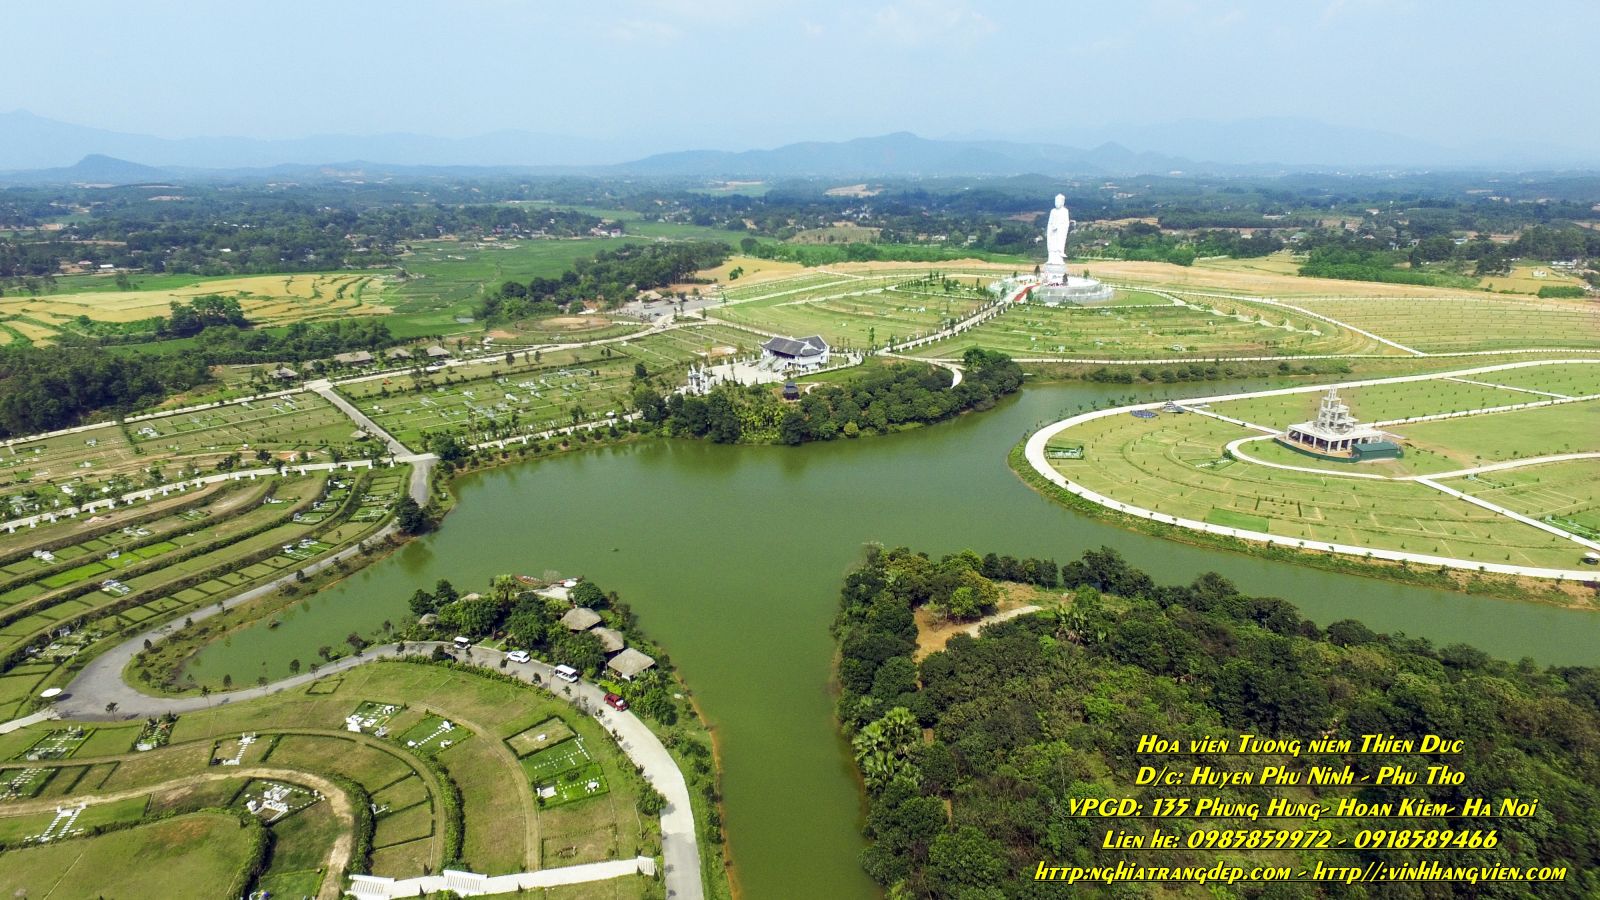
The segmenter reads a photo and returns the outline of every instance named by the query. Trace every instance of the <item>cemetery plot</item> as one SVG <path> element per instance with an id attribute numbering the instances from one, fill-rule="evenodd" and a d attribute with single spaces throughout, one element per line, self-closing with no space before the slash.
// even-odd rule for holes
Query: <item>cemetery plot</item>
<path id="1" fill-rule="evenodd" d="M 236 807 L 256 816 L 265 824 L 273 824 L 322 800 L 320 793 L 296 784 L 272 780 L 251 780 L 245 787 L 235 802 Z"/>
<path id="2" fill-rule="evenodd" d="M 1445 482 L 1448 486 L 1591 540 L 1600 540 L 1600 459 L 1579 459 L 1453 478 Z"/>
<path id="3" fill-rule="evenodd" d="M 859 284 L 864 281 L 871 282 L 869 278 L 826 272 L 814 272 L 786 278 L 773 279 L 750 283 L 725 285 L 720 288 L 720 295 L 726 297 L 729 302 L 745 302 L 781 294 L 793 297 L 805 292 L 825 291 Z M 888 276 L 878 280 L 882 282 L 889 282 L 895 276 Z"/>
<path id="4" fill-rule="evenodd" d="M 55 773 L 55 769 L 45 768 L 11 768 L 0 770 L 0 800 L 32 798 L 39 792 Z"/>
<path id="5" fill-rule="evenodd" d="M 508 744 L 518 757 L 524 757 L 562 742 L 574 736 L 572 729 L 561 718 L 551 718 L 522 731 L 506 739 Z"/>
<path id="6" fill-rule="evenodd" d="M 1285 309 L 1241 301 L 1189 298 L 1189 305 L 1139 306 L 1052 307 L 1029 302 L 1010 306 L 1006 312 L 956 336 L 918 351 L 920 355 L 956 356 L 975 346 L 1024 358 L 1059 356 L 1078 358 L 1129 359 L 1199 358 L 1397 351 L 1349 331 Z"/>
<path id="7" fill-rule="evenodd" d="M 671 372 L 680 366 L 716 361 L 725 357 L 749 354 L 764 340 L 762 336 L 740 329 L 716 325 L 694 325 L 652 334 L 640 340 L 620 342 L 615 346 L 616 352 L 630 356 L 645 364 L 650 373 Z"/>
<path id="8" fill-rule="evenodd" d="M 420 778 L 414 774 L 409 774 L 399 780 L 376 790 L 371 793 L 375 814 L 381 816 L 427 804 L 429 796 L 427 788 Z"/>
<path id="9" fill-rule="evenodd" d="M 1357 419 L 1368 424 L 1414 417 L 1539 402 L 1546 398 L 1488 385 L 1498 373 L 1492 372 L 1479 376 L 1462 376 L 1485 384 L 1441 378 L 1340 389 L 1339 395 Z M 1213 412 L 1271 428 L 1280 429 L 1313 419 L 1324 392 L 1303 392 L 1219 402 L 1208 407 Z"/>
<path id="10" fill-rule="evenodd" d="M 1568 397 L 1584 397 L 1600 395 L 1600 365 L 1592 363 L 1566 363 L 1562 364 L 1544 365 L 1487 373 L 1480 376 L 1466 376 L 1478 381 L 1527 390 L 1541 391 Z"/>
<path id="11" fill-rule="evenodd" d="M 11 485 L 4 489 L 10 495 L 33 489 L 44 492 L 47 505 L 59 498 L 65 506 L 87 497 L 113 495 L 147 485 L 144 471 L 179 461 L 208 469 L 222 457 L 236 453 L 241 456 L 240 468 L 260 465 L 254 454 L 264 452 L 285 458 L 303 451 L 313 458 L 324 456 L 323 447 L 339 448 L 349 456 L 363 456 L 353 425 L 339 410 L 313 392 L 301 392 L 290 396 L 232 403 L 191 412 L 171 414 L 127 424 L 123 429 L 111 424 L 85 431 L 13 444 L 0 455 L 0 475 L 10 475 Z"/>
<path id="12" fill-rule="evenodd" d="M 459 382 L 417 382 L 420 389 L 384 395 L 366 383 L 342 388 L 355 404 L 383 428 L 410 447 L 426 446 L 426 435 L 444 431 L 460 433 L 475 442 L 573 425 L 578 421 L 604 417 L 607 413 L 622 414 L 632 386 L 632 362 L 621 355 L 603 361 Z"/>
<path id="13" fill-rule="evenodd" d="M 211 766 L 238 766 L 257 763 L 269 755 L 272 745 L 271 739 L 263 740 L 258 732 L 242 732 L 238 737 L 219 740 L 214 743 L 210 759 Z"/>
<path id="14" fill-rule="evenodd" d="M 472 733 L 451 720 L 436 715 L 430 714 L 396 738 L 397 742 L 412 752 L 428 756 L 432 756 L 470 737 Z"/>
<path id="15" fill-rule="evenodd" d="M 1306 540 L 1399 550 L 1451 558 L 1539 566 L 1571 566 L 1575 552 L 1570 542 L 1485 509 L 1466 504 L 1416 481 L 1361 479 L 1271 468 L 1241 461 L 1225 468 L 1214 465 L 1232 440 L 1261 434 L 1199 414 L 1161 414 L 1147 420 L 1117 414 L 1084 422 L 1057 435 L 1084 443 L 1084 459 L 1050 459 L 1050 464 L 1071 481 L 1114 500 L 1164 514 L 1235 527 L 1269 521 L 1268 533 Z M 1242 448 L 1253 453 L 1256 442 Z"/>
<path id="16" fill-rule="evenodd" d="M 522 758 L 523 769 L 533 784 L 536 795 L 545 806 L 555 806 L 606 793 L 608 786 L 599 764 L 592 759 L 581 737 L 575 737 Z"/>
<path id="17" fill-rule="evenodd" d="M 810 279 L 768 283 L 758 299 L 713 307 L 707 312 L 720 319 L 795 337 L 819 334 L 834 347 L 865 347 L 912 339 L 938 330 L 975 313 L 982 305 L 996 299 L 984 289 L 991 276 L 955 275 L 929 280 L 911 273 L 844 280 L 830 279 L 814 282 Z"/>
<path id="18" fill-rule="evenodd" d="M 64 800 L 49 811 L 0 817 L 0 842 L 7 844 L 43 844 L 81 837 L 107 825 L 136 822 L 144 816 L 148 801 L 144 796 L 110 802 L 90 804 L 82 801 Z"/>
<path id="19" fill-rule="evenodd" d="M 176 722 L 175 718 L 168 716 L 148 719 L 140 730 L 134 741 L 133 750 L 137 752 L 146 752 L 166 746 L 170 741 L 172 730 Z"/>
<path id="20" fill-rule="evenodd" d="M 570 861 L 621 858 L 660 852 L 651 822 L 636 812 L 633 779 L 611 785 L 603 773 L 626 760 L 598 724 L 542 690 L 428 665 L 376 661 L 317 683 L 318 690 L 290 691 L 193 712 L 169 723 L 166 745 L 125 757 L 130 743 L 150 738 L 148 722 L 98 728 L 64 767 L 16 762 L 0 774 L 0 795 L 47 797 L 41 812 L 16 825 L 18 839 L 43 834 L 56 818 L 55 806 L 69 811 L 85 806 L 74 820 L 57 825 L 51 837 L 90 827 L 104 805 L 90 798 L 108 792 L 144 792 L 116 814 L 115 821 L 133 823 L 214 806 L 252 815 L 272 830 L 267 869 L 258 883 L 295 897 L 318 894 L 329 849 L 348 836 L 347 824 L 318 793 L 309 773 L 343 776 L 361 784 L 372 797 L 374 873 L 402 878 L 439 870 L 445 859 L 446 812 L 437 791 L 440 770 L 425 761 L 433 756 L 460 791 L 465 840 L 459 852 L 463 867 L 479 871 L 521 870 L 540 853 L 531 836 L 547 840 L 554 860 L 568 847 L 582 848 Z M 14 756 L 60 730 L 34 725 L 0 737 L 0 754 Z M 493 741 L 532 732 L 518 742 L 531 755 L 519 764 Z M 546 798 L 539 804 L 529 789 L 509 790 L 522 776 Z M 602 792 L 618 799 L 615 803 L 571 804 Z M 203 836 L 177 838 L 169 853 L 187 849 Z M 257 764 L 283 771 L 266 777 L 249 774 Z M 343 718 L 364 732 L 330 731 Z M 86 834 L 73 839 L 79 848 L 99 839 Z M 369 735 L 386 727 L 391 731 L 385 741 Z M 407 697 L 409 708 L 382 698 Z M 328 691 L 339 678 L 350 690 Z M 0 837 L 9 824 L 0 808 Z M 495 740 L 463 740 L 472 732 Z"/>
<path id="21" fill-rule="evenodd" d="M 196 813 L 64 842 L 54 842 L 8 851 L 0 878 L 0 888 L 7 896 L 155 898 L 163 900 L 205 900 L 216 896 L 217 886 L 229 883 L 249 863 L 251 834 L 231 815 Z M 152 873 L 161 873 L 158 887 L 151 884 Z"/>
<path id="22" fill-rule="evenodd" d="M 30 747 L 21 757 L 31 761 L 40 760 L 60 760 L 73 756 L 95 731 L 79 726 L 70 727 L 51 730 Z"/>
<path id="23" fill-rule="evenodd" d="M 1516 459 L 1598 450 L 1600 442 L 1600 399 L 1498 413 L 1394 426 L 1393 431 L 1406 439 L 1407 443 L 1457 460 L 1462 468 Z"/>
<path id="24" fill-rule="evenodd" d="M 1600 348 L 1600 304 L 1571 301 L 1509 298 L 1499 296 L 1471 297 L 1451 296 L 1429 297 L 1396 297 L 1294 299 L 1293 304 L 1425 352 L 1441 352 L 1533 348 Z"/>
<path id="25" fill-rule="evenodd" d="M 352 732 L 372 734 L 382 737 L 387 735 L 389 722 L 406 707 L 402 704 L 394 704 L 368 700 L 361 703 L 345 718 L 345 729 Z"/>

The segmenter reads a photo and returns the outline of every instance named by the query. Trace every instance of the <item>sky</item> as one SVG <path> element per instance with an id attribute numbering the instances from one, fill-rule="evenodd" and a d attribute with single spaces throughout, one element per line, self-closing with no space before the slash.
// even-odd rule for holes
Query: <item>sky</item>
<path id="1" fill-rule="evenodd" d="M 313 134 L 406 132 L 457 137 L 509 129 L 649 144 L 652 149 L 768 147 L 799 140 L 834 140 L 906 130 L 929 135 L 1096 142 L 1131 126 L 1288 115 L 1387 131 L 1456 148 L 1480 142 L 1551 143 L 1600 155 L 1594 43 L 1600 28 L 1597 0 L 1082 0 L 814 0 L 798 3 L 763 0 L 380 0 L 74 0 L 8 0 L 4 7 L 8 76 L 0 84 L 0 110 L 20 109 L 76 124 L 170 137 L 212 135 L 287 138 Z"/>

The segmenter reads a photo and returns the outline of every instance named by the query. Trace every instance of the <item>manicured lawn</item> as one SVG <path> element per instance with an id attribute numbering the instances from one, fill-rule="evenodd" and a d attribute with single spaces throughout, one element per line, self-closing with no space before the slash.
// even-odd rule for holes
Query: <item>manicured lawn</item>
<path id="1" fill-rule="evenodd" d="M 1210 358 L 1220 356 L 1291 356 L 1315 353 L 1391 353 L 1376 341 L 1280 307 L 1195 295 L 1182 295 L 1186 305 L 1180 306 L 1146 292 L 1121 292 L 1123 299 L 1110 305 L 1079 307 L 1054 307 L 1029 302 L 1012 306 L 1004 314 L 950 340 L 919 350 L 919 355 L 958 356 L 968 347 L 981 347 L 1025 358 L 1055 356 L 1113 359 Z"/>
<path id="2" fill-rule="evenodd" d="M 1087 451 L 1084 460 L 1051 460 L 1056 469 L 1071 480 L 1118 501 L 1180 517 L 1217 522 L 1219 516 L 1241 515 L 1270 522 L 1269 533 L 1304 539 L 1376 547 L 1488 562 L 1566 566 L 1573 560 L 1571 543 L 1411 481 L 1376 481 L 1273 469 L 1244 462 L 1219 467 L 1225 445 L 1234 439 L 1259 434 L 1206 416 L 1163 414 L 1149 420 L 1114 414 L 1062 432 L 1058 438 L 1082 441 Z"/>
<path id="3" fill-rule="evenodd" d="M 1294 304 L 1425 352 L 1436 352 L 1553 347 L 1600 347 L 1600 305 L 1578 301 L 1545 300 L 1486 295 L 1480 298 L 1457 296 L 1433 297 L 1384 297 L 1292 300 Z"/>
<path id="4" fill-rule="evenodd" d="M 1525 515 L 1548 522 L 1592 540 L 1600 540 L 1600 459 L 1583 459 L 1559 462 L 1451 479 L 1446 482 L 1449 486 Z"/>
<path id="5" fill-rule="evenodd" d="M 471 732 L 459 725 L 443 717 L 429 714 L 394 740 L 412 752 L 429 756 L 433 756 L 471 737 Z"/>
<path id="6" fill-rule="evenodd" d="M 508 738 L 507 743 L 519 757 L 523 757 L 561 742 L 573 736 L 574 732 L 562 719 L 552 718 L 531 727 Z"/>
<path id="7" fill-rule="evenodd" d="M 232 817 L 215 814 L 192 814 L 95 837 L 70 840 L 0 854 L 0 892 L 7 896 L 47 897 L 114 897 L 129 900 L 211 900 L 244 866 L 251 834 Z"/>
<path id="8" fill-rule="evenodd" d="M 1438 378 L 1425 380 L 1340 389 L 1338 394 L 1358 420 L 1368 424 L 1411 417 L 1537 402 L 1546 398 L 1504 389 Z M 1313 420 L 1325 391 L 1316 391 L 1230 401 L 1211 405 L 1211 411 L 1274 429 Z"/>
<path id="9" fill-rule="evenodd" d="M 1592 363 L 1570 363 L 1568 364 L 1537 366 L 1491 373 L 1481 377 L 1473 376 L 1477 380 L 1506 386 L 1538 390 L 1570 396 L 1587 396 L 1600 394 L 1600 365 Z"/>
<path id="10" fill-rule="evenodd" d="M 1588 401 L 1463 418 L 1396 426 L 1393 430 L 1411 443 L 1458 460 L 1465 467 L 1514 459 L 1575 452 L 1600 450 L 1600 400 Z"/>
<path id="11" fill-rule="evenodd" d="M 933 284 L 917 281 L 921 273 L 909 271 L 899 275 L 851 278 L 818 273 L 725 291 L 731 302 L 708 309 L 713 317 L 795 337 L 819 334 L 834 347 L 863 348 L 911 339 L 937 330 L 976 311 L 992 298 L 982 289 L 993 277 L 949 272 L 950 291 L 944 290 L 943 281 Z"/>

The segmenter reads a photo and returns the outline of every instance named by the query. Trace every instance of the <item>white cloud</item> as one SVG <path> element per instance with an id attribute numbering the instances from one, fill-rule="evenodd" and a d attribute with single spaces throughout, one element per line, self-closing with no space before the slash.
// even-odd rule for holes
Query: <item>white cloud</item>
<path id="1" fill-rule="evenodd" d="M 682 36 L 682 32 L 677 26 L 657 20 L 633 18 L 617 20 L 611 23 L 610 32 L 615 39 L 631 43 L 667 43 L 674 42 Z"/>
<path id="2" fill-rule="evenodd" d="M 958 0 L 901 0 L 880 8 L 871 17 L 871 27 L 876 36 L 894 42 L 909 45 L 918 45 L 952 39 L 967 40 L 994 32 L 996 27 L 992 20 Z"/>

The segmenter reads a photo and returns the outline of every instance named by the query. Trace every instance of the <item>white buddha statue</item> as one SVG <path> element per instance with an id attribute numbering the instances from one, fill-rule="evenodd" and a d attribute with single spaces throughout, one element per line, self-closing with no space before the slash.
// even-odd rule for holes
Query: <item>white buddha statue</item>
<path id="1" fill-rule="evenodd" d="M 1051 266 L 1064 266 L 1066 243 L 1071 224 L 1069 211 L 1065 205 L 1065 198 L 1063 194 L 1056 194 L 1054 207 L 1049 214 L 1046 231 L 1046 242 L 1048 255 L 1047 264 Z"/>

